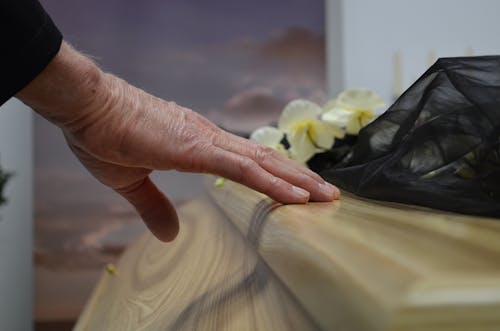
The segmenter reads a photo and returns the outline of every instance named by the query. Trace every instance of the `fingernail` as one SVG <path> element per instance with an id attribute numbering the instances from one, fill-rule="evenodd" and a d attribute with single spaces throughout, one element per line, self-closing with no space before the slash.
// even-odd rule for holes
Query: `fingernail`
<path id="1" fill-rule="evenodd" d="M 307 191 L 303 189 L 296 186 L 292 186 L 293 191 L 296 196 L 301 199 L 309 199 L 310 193 Z"/>
<path id="2" fill-rule="evenodd" d="M 334 199 L 339 199 L 341 194 L 340 190 L 336 187 L 335 188 L 335 192 L 336 190 L 335 194 Z"/>
<path id="3" fill-rule="evenodd" d="M 322 183 L 324 184 L 319 184 L 319 187 L 323 194 L 329 195 L 328 196 L 333 198 L 335 193 L 335 191 L 331 184 L 326 183 Z"/>
<path id="4" fill-rule="evenodd" d="M 338 188 L 331 184 L 326 182 L 327 183 L 321 184 L 319 185 L 320 189 L 334 199 L 339 197 L 340 196 L 340 192 Z"/>
<path id="5" fill-rule="evenodd" d="M 340 190 L 335 186 L 331 185 L 334 187 L 335 192 L 334 199 L 339 199 L 341 194 Z"/>

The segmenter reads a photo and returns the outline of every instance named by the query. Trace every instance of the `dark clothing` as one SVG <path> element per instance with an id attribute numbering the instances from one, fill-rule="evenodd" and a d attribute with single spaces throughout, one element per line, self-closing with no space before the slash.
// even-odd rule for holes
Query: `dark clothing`
<path id="1" fill-rule="evenodd" d="M 0 106 L 29 83 L 41 72 L 58 52 L 62 41 L 62 35 L 46 12 L 37 0 L 0 0 L 0 39 L 2 46 L 0 53 Z"/>

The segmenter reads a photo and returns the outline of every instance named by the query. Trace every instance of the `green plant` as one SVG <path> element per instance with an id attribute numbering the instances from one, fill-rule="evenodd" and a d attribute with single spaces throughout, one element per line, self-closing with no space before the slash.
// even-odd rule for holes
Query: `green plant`
<path id="1" fill-rule="evenodd" d="M 3 194 L 3 191 L 6 184 L 12 175 L 12 173 L 6 172 L 0 167 L 0 206 L 4 205 L 7 201 Z"/>

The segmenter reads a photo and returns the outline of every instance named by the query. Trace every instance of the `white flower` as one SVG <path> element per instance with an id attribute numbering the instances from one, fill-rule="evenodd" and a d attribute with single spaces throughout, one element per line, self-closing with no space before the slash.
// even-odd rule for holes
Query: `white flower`
<path id="1" fill-rule="evenodd" d="M 268 126 L 264 126 L 255 130 L 250 136 L 250 140 L 254 141 L 262 145 L 272 148 L 276 150 L 281 154 L 288 157 L 289 153 L 281 142 L 284 137 L 284 132 L 276 128 Z"/>
<path id="2" fill-rule="evenodd" d="M 316 104 L 306 100 L 299 99 L 290 102 L 284 109 L 278 122 L 278 129 L 286 133 L 287 139 L 290 145 L 290 152 L 292 158 L 302 163 L 306 162 L 315 154 L 331 148 L 333 145 L 335 137 L 341 138 L 344 136 L 344 132 L 334 125 L 320 121 L 319 117 L 323 110 Z"/>
<path id="3" fill-rule="evenodd" d="M 384 103 L 380 96 L 368 89 L 348 89 L 343 92 L 334 100 L 329 101 L 324 107 L 324 111 L 321 117 L 322 120 L 336 126 L 344 128 L 348 134 L 355 135 L 359 133 L 360 129 L 372 121 L 375 116 L 373 112 L 376 108 L 382 107 Z"/>

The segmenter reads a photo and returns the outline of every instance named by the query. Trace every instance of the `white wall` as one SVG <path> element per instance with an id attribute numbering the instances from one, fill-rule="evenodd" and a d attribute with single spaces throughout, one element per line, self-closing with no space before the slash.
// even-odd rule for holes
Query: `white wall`
<path id="1" fill-rule="evenodd" d="M 32 111 L 16 100 L 11 100 L 0 108 L 0 164 L 4 170 L 13 170 L 16 174 L 8 183 L 4 192 L 9 201 L 6 205 L 0 207 L 0 330 L 24 331 L 32 329 L 32 312 L 33 274 L 32 251 L 33 179 L 32 124 Z"/>
<path id="2" fill-rule="evenodd" d="M 436 57 L 455 56 L 463 56 L 468 48 L 473 50 L 474 55 L 500 54 L 500 1 L 494 0 L 376 0 L 327 0 L 328 35 L 330 42 L 328 46 L 329 76 L 330 93 L 335 96 L 340 87 L 367 87 L 375 90 L 389 103 L 391 96 L 393 81 L 393 68 L 392 59 L 396 51 L 401 52 L 402 68 L 402 86 L 404 90 L 428 68 L 429 51 L 433 50 Z M 336 34 L 342 37 L 332 40 Z M 342 64 L 335 65 L 339 60 Z M 334 56 L 341 56 L 340 60 Z"/>

